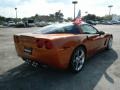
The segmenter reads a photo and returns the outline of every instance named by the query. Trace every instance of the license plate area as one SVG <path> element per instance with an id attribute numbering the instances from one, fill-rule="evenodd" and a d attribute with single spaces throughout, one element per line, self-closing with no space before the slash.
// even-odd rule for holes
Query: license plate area
<path id="1" fill-rule="evenodd" d="M 32 48 L 30 48 L 24 47 L 24 54 L 27 55 L 32 55 Z"/>

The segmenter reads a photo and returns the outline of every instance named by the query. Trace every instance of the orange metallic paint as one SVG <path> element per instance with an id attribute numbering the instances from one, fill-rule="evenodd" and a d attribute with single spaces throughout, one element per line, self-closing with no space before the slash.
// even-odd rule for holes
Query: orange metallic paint
<path id="1" fill-rule="evenodd" d="M 83 45 L 86 49 L 86 56 L 88 57 L 92 55 L 98 51 L 99 50 L 106 47 L 107 46 L 102 44 L 106 41 L 104 40 L 109 40 L 110 35 L 105 34 L 104 36 L 102 35 L 95 34 L 91 35 L 87 34 L 44 34 L 46 35 L 39 34 L 25 33 L 27 34 L 22 34 L 14 35 L 14 39 L 16 50 L 18 54 L 21 58 L 27 58 L 34 61 L 34 60 L 44 64 L 46 64 L 53 67 L 64 69 L 68 68 L 72 53 L 73 53 L 74 49 L 80 45 Z M 48 40 L 52 41 L 53 47 L 52 49 L 46 49 L 45 47 L 39 48 L 37 47 L 36 42 L 37 39 Z M 32 48 L 32 55 L 28 55 L 24 53 L 24 48 L 28 47 L 26 48 Z M 99 46 L 101 47 L 98 47 Z"/>

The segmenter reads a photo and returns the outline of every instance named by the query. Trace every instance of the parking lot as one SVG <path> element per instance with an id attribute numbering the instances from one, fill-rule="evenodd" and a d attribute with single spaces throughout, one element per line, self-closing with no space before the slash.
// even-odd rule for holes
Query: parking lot
<path id="1" fill-rule="evenodd" d="M 14 45 L 13 39 L 13 35 L 17 33 L 21 33 L 34 31 L 38 29 L 38 27 L 28 28 L 0 28 L 0 90 L 94 90 L 119 90 L 120 88 L 120 25 L 96 25 L 95 27 L 99 29 L 100 30 L 110 33 L 112 33 L 114 38 L 113 45 L 113 49 L 108 51 L 101 52 L 97 54 L 86 62 L 85 66 L 81 72 L 77 74 L 74 74 L 67 71 L 62 71 L 48 68 L 44 69 L 38 68 L 34 68 L 26 64 L 22 59 L 17 56 Z"/>

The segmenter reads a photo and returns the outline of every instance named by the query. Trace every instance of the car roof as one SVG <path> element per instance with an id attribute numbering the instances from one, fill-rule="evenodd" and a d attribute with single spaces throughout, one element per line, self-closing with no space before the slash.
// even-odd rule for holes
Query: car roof
<path id="1" fill-rule="evenodd" d="M 73 25 L 77 26 L 80 26 L 88 23 L 82 22 L 78 24 L 73 23 L 75 22 L 71 22 L 67 23 L 69 22 L 65 22 L 63 23 L 57 23 L 45 26 L 46 27 L 40 28 L 36 31 L 32 33 L 43 33 L 48 32 L 48 30 L 58 29 L 69 26 L 75 26 Z"/>
<path id="2" fill-rule="evenodd" d="M 75 22 L 71 22 L 67 23 L 69 22 L 60 23 L 49 25 L 49 26 L 62 27 L 72 25 L 79 25 L 88 24 L 82 21 L 81 23 L 77 24 L 73 23 Z"/>

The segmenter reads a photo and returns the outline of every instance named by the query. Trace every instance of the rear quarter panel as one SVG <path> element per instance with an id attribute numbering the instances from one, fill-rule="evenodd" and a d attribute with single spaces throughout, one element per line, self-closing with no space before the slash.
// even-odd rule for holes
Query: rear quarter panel
<path id="1" fill-rule="evenodd" d="M 56 48 L 59 55 L 58 55 L 60 59 L 60 63 L 61 63 L 68 67 L 72 54 L 75 48 L 78 47 L 78 46 L 83 44 L 83 42 L 86 38 L 86 36 L 82 35 L 73 35 L 73 36 L 62 38 L 60 38 L 52 40 Z"/>

